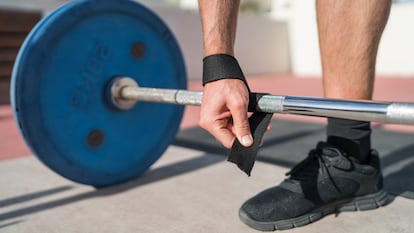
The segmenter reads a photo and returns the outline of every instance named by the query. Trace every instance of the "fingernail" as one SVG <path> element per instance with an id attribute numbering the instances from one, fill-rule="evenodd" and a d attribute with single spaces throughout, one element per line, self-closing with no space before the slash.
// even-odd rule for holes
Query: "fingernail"
<path id="1" fill-rule="evenodd" d="M 242 137 L 242 142 L 243 146 L 247 147 L 248 146 L 249 146 L 253 143 L 253 139 L 251 135 L 246 135 Z"/>

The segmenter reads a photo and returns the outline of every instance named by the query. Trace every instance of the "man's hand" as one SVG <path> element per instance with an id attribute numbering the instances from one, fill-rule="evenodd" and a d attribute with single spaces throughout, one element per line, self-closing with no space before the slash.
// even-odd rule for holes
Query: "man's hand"
<path id="1" fill-rule="evenodd" d="M 236 79 L 223 79 L 205 84 L 202 101 L 200 117 L 200 126 L 210 133 L 227 148 L 231 148 L 231 147 L 236 137 L 242 145 L 246 147 L 253 145 L 253 139 L 250 130 L 247 111 L 249 99 L 249 93 L 245 83 L 243 81 Z"/>

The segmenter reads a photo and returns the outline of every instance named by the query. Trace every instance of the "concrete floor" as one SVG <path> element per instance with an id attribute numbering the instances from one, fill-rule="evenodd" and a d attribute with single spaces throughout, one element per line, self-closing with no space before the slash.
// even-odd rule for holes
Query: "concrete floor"
<path id="1" fill-rule="evenodd" d="M 39 162 L 37 158 L 29 154 L 16 130 L 9 106 L 1 106 L 0 114 L 0 231 L 5 233 L 34 232 L 49 233 L 60 232 L 98 233 L 129 232 L 180 232 L 184 233 L 215 232 L 231 233 L 256 232 L 238 220 L 238 209 L 245 200 L 264 189 L 279 183 L 292 165 L 299 161 L 318 140 L 323 140 L 324 134 L 323 120 L 319 118 L 308 118 L 278 115 L 274 122 L 273 131 L 266 136 L 264 146 L 260 152 L 251 177 L 247 177 L 232 164 L 225 161 L 223 148 L 196 127 L 198 119 L 198 108 L 187 108 L 177 140 L 151 168 L 140 177 L 125 183 L 103 189 L 99 189 L 74 183 L 61 177 Z M 374 124 L 373 143 L 382 156 L 386 188 L 392 201 L 389 205 L 372 211 L 356 212 L 347 212 L 328 216 L 317 222 L 309 225 L 284 232 L 308 232 L 399 233 L 414 232 L 414 161 L 413 126 L 402 126 Z M 319 80 L 311 79 L 298 80 L 281 77 L 276 80 L 276 85 L 268 85 L 269 77 L 248 79 L 253 90 L 266 92 L 295 95 L 301 88 L 303 95 L 322 95 Z M 414 98 L 412 94 L 413 80 L 388 81 L 384 79 L 377 83 L 377 99 L 390 99 L 414 102 Z M 190 83 L 189 89 L 201 88 L 199 83 Z M 386 88 L 393 90 L 398 89 L 393 95 Z"/>
<path id="2" fill-rule="evenodd" d="M 56 232 L 98 232 L 102 233 L 125 232 L 143 232 L 147 233 L 172 232 L 194 232 L 205 233 L 218 232 L 229 233 L 256 232 L 239 221 L 237 213 L 239 206 L 248 198 L 256 193 L 281 181 L 287 168 L 264 162 L 257 162 L 252 176 L 248 177 L 241 173 L 234 165 L 224 161 L 224 157 L 175 146 L 171 146 L 159 161 L 141 177 L 126 183 L 111 187 L 97 190 L 91 187 L 73 183 L 57 175 L 48 169 L 34 157 L 27 157 L 5 161 L 0 164 L 0 188 L 0 232 L 18 233 L 35 232 L 49 233 Z M 285 232 L 298 232 L 377 233 L 410 233 L 414 231 L 414 200 L 399 196 L 390 196 L 394 199 L 389 205 L 375 210 L 360 212 L 349 212 L 328 216 L 313 224 Z"/>

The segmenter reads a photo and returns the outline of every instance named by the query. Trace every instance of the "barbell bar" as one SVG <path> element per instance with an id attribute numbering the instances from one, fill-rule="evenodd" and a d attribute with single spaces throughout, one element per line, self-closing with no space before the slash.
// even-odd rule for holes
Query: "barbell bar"
<path id="1" fill-rule="evenodd" d="M 267 94 L 262 96 L 254 105 L 256 107 L 255 111 L 269 113 L 291 114 L 311 116 L 328 117 L 347 119 L 395 124 L 403 124 L 414 125 L 414 103 L 369 101 L 336 99 L 298 96 L 288 96 Z M 150 88 L 141 87 L 131 78 L 125 77 L 116 78 L 111 85 L 111 93 L 112 103 L 119 108 L 124 109 L 125 102 L 131 108 L 136 101 L 144 101 L 149 102 L 200 106 L 202 102 L 202 97 L 203 93 L 200 91 L 193 91 L 172 89 Z"/>
<path id="2" fill-rule="evenodd" d="M 12 109 L 17 126 L 29 149 L 47 166 L 60 175 L 73 181 L 94 186 L 105 186 L 117 184 L 137 177 L 145 172 L 164 152 L 175 138 L 179 128 L 185 105 L 201 105 L 202 92 L 186 90 L 187 83 L 184 60 L 174 35 L 167 26 L 155 13 L 133 0 L 73 0 L 64 4 L 44 17 L 30 32 L 20 49 L 13 68 L 10 92 Z M 258 101 L 255 111 L 333 117 L 403 124 L 413 124 L 413 103 L 366 102 L 326 99 L 307 97 L 264 95 Z"/>

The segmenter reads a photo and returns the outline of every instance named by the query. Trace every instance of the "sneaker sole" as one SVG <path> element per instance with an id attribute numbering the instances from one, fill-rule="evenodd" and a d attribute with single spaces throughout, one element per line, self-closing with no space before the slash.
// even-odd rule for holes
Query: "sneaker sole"
<path id="1" fill-rule="evenodd" d="M 249 226 L 257 230 L 263 231 L 267 231 L 284 230 L 302 226 L 309 224 L 318 220 L 327 215 L 340 212 L 351 211 L 359 211 L 370 210 L 378 208 L 384 206 L 390 202 L 389 198 L 385 191 L 382 190 L 378 192 L 373 194 L 357 197 L 350 199 L 335 202 L 327 204 L 317 209 L 311 211 L 301 216 L 289 219 L 276 221 L 272 222 L 261 222 L 250 218 L 244 211 L 240 210 L 239 215 L 240 220 Z"/>

